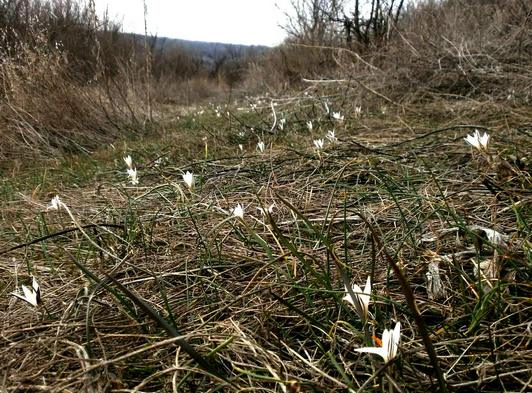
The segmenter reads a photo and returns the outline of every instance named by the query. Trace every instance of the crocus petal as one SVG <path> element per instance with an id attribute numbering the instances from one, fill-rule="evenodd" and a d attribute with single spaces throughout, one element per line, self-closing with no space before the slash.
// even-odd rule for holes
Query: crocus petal
<path id="1" fill-rule="evenodd" d="M 131 169 L 132 167 L 132 159 L 130 155 L 127 156 L 123 158 L 123 159 L 127 166 L 127 167 Z"/>
<path id="2" fill-rule="evenodd" d="M 463 139 L 475 148 L 480 149 L 479 136 L 478 131 L 474 131 L 476 132 L 472 135 L 467 135 L 467 137 Z"/>
<path id="3" fill-rule="evenodd" d="M 366 295 L 370 295 L 371 291 L 371 276 L 368 276 L 367 279 L 366 284 L 364 290 L 364 292 Z"/>
<path id="4" fill-rule="evenodd" d="M 488 145 L 490 137 L 485 131 L 483 135 L 481 138 L 479 134 L 479 141 L 483 148 L 486 149 L 488 148 Z"/>
<path id="5" fill-rule="evenodd" d="M 369 302 L 369 296 L 367 300 L 366 298 L 367 296 L 362 294 L 364 293 L 361 288 L 356 285 L 356 283 L 353 287 L 353 292 L 355 292 L 356 299 L 355 299 L 358 304 L 357 308 L 358 308 L 361 319 L 366 320 L 367 318 L 367 313 Z"/>
<path id="6" fill-rule="evenodd" d="M 370 282 L 370 278 L 368 277 L 364 291 L 355 283 L 352 287 L 353 298 L 347 287 L 346 288 L 346 294 L 342 299 L 353 305 L 357 313 L 362 320 L 365 321 L 367 320 L 368 311 L 369 307 L 371 286 Z"/>
<path id="7" fill-rule="evenodd" d="M 353 291 L 357 297 L 362 293 L 363 293 L 362 289 L 356 284 L 353 284 Z"/>
<path id="8" fill-rule="evenodd" d="M 362 348 L 356 348 L 355 351 L 363 353 L 372 353 L 378 355 L 383 358 L 386 363 L 388 361 L 384 352 L 383 348 L 377 347 L 364 347 Z"/>
<path id="9" fill-rule="evenodd" d="M 31 289 L 24 285 L 22 285 L 22 289 L 25 297 L 26 299 L 30 299 L 32 297 L 33 291 Z"/>
<path id="10" fill-rule="evenodd" d="M 22 290 L 24 294 L 23 296 L 13 292 L 13 296 L 14 295 L 22 300 L 23 300 L 34 306 L 37 306 L 37 292 L 36 292 L 29 288 L 24 285 L 22 285 Z"/>
<path id="11" fill-rule="evenodd" d="M 346 301 L 351 304 L 354 305 L 354 302 L 349 292 L 347 287 L 345 287 L 345 291 L 346 293 L 342 299 L 342 300 Z"/>
<path id="12" fill-rule="evenodd" d="M 32 286 L 34 293 L 35 291 L 36 302 L 37 304 L 40 303 L 41 296 L 40 289 L 39 285 L 35 277 L 32 277 Z"/>
<path id="13" fill-rule="evenodd" d="M 395 358 L 399 344 L 400 340 L 400 332 L 401 326 L 400 322 L 397 322 L 392 335 L 393 346 L 390 355 L 390 359 L 391 359 Z"/>
<path id="14" fill-rule="evenodd" d="M 390 359 L 391 347 L 392 342 L 391 331 L 386 329 L 385 329 L 383 333 L 381 341 L 382 341 L 382 346 L 383 352 L 385 355 L 383 357 L 386 362 Z"/>
<path id="15" fill-rule="evenodd" d="M 267 211 L 269 214 L 273 213 L 275 206 L 276 206 L 275 203 L 273 203 L 266 209 L 265 209 L 261 207 L 257 207 L 257 209 L 260 213 L 261 215 L 265 216 Z"/>
<path id="16" fill-rule="evenodd" d="M 24 296 L 18 293 L 14 292 L 11 293 L 11 294 L 16 297 L 24 301 L 27 301 L 27 298 Z"/>
<path id="17" fill-rule="evenodd" d="M 138 178 L 138 176 L 136 168 L 131 169 L 130 167 L 128 170 L 127 168 L 127 173 L 130 179 L 130 181 L 132 185 L 136 185 L 139 183 Z"/>

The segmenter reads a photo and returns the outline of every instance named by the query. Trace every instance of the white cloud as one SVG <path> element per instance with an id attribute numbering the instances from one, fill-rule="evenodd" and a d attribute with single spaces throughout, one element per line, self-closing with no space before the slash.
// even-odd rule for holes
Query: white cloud
<path id="1" fill-rule="evenodd" d="M 274 45 L 279 44 L 285 37 L 285 32 L 278 26 L 285 23 L 284 11 L 290 8 L 290 0 L 147 0 L 148 16 L 148 32 L 159 36 L 192 40 L 244 44 L 251 44 Z M 108 8 L 110 18 L 122 22 L 124 31 L 139 33 L 144 33 L 143 6 L 143 0 L 95 0 L 97 11 L 100 16 Z"/>

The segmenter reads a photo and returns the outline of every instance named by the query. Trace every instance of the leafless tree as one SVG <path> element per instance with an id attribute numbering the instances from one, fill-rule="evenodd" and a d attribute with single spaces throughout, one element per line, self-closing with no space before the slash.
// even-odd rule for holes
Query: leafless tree
<path id="1" fill-rule="evenodd" d="M 329 44 L 338 42 L 339 38 L 349 47 L 355 43 L 363 47 L 378 46 L 386 42 L 390 37 L 392 27 L 397 24 L 405 5 L 405 0 L 292 0 L 292 6 L 294 13 L 289 15 L 286 31 L 296 40 L 311 44 Z"/>

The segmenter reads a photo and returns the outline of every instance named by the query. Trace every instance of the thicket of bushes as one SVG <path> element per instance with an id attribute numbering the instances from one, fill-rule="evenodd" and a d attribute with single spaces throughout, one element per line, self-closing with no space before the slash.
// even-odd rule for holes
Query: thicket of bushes
<path id="1" fill-rule="evenodd" d="M 349 80 L 351 85 L 360 91 L 359 100 L 367 105 L 382 103 L 382 97 L 406 104 L 425 101 L 441 95 L 529 103 L 531 95 L 532 7 L 522 0 L 458 0 L 426 1 L 410 7 L 403 1 L 371 1 L 373 10 L 368 16 L 333 0 L 304 0 L 294 2 L 294 15 L 288 26 L 289 38 L 280 46 L 262 53 L 256 52 L 223 57 L 212 67 L 206 69 L 197 55 L 175 45 L 168 49 L 154 36 L 145 41 L 143 37 L 121 33 L 120 25 L 107 19 L 96 19 L 92 0 L 83 4 L 70 0 L 0 0 L 0 138 L 0 160 L 26 153 L 53 154 L 66 149 L 85 150 L 109 141 L 125 130 L 141 130 L 158 115 L 158 104 L 190 104 L 230 88 L 240 87 L 249 93 L 269 91 L 275 93 L 308 86 L 302 78 Z"/>
<path id="2" fill-rule="evenodd" d="M 329 0 L 304 0 L 296 3 L 297 13 L 289 27 L 291 36 L 284 44 L 268 53 L 254 66 L 255 84 L 265 86 L 300 86 L 302 77 L 313 79 L 350 79 L 355 87 L 360 90 L 359 82 L 393 99 L 408 102 L 430 99 L 437 95 L 450 95 L 475 98 L 483 97 L 494 100 L 509 99 L 529 103 L 532 95 L 531 71 L 532 57 L 532 5 L 520 0 L 448 0 L 419 2 L 414 6 L 401 2 L 367 1 L 388 5 L 388 10 L 384 6 L 378 30 L 373 31 L 368 16 L 359 22 L 363 33 L 359 36 L 346 26 L 345 20 L 351 21 L 356 13 L 351 7 L 335 9 L 341 2 Z M 371 99 L 375 94 L 369 93 L 364 99 Z M 395 19 L 399 4 L 403 6 Z"/>

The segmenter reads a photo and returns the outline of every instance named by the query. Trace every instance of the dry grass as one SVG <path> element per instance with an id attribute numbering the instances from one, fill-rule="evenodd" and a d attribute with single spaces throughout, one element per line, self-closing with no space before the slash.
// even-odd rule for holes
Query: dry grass
<path id="1" fill-rule="evenodd" d="M 164 141 L 152 141 L 100 153 L 93 175 L 61 185 L 48 178 L 38 189 L 19 186 L 20 193 L 4 191 L 1 214 L 0 257 L 1 386 L 4 391 L 287 391 L 352 391 L 390 388 L 396 391 L 425 391 L 438 385 L 421 336 L 398 280 L 385 257 L 386 253 L 399 265 L 411 288 L 451 391 L 526 391 L 531 382 L 530 279 L 531 268 L 530 233 L 530 107 L 480 106 L 440 102 L 404 113 L 388 107 L 388 113 L 350 112 L 351 105 L 342 106 L 340 97 L 323 97 L 313 93 L 276 101 L 276 116 L 287 120 L 283 131 L 270 132 L 271 110 L 267 101 L 252 111 L 229 107 L 218 118 L 210 107 L 187 116 L 169 129 Z M 359 285 L 371 274 L 373 286 L 369 331 L 378 337 L 397 320 L 403 325 L 398 359 L 383 369 L 381 359 L 353 351 L 365 345 L 362 321 L 344 301 L 342 273 Z M 32 274 L 41 284 L 43 304 L 34 308 L 9 295 Z M 492 137 L 489 157 L 472 150 L 462 139 L 476 128 L 486 129 Z M 426 277 L 428 265 L 437 261 L 445 293 L 428 295 Z M 216 378 L 191 359 L 177 340 L 184 339 L 209 361 Z M 122 155 L 131 154 L 141 179 L 138 187 L 128 185 Z M 339 141 L 317 154 L 311 141 L 334 128 Z M 478 227 L 492 228 L 506 235 L 506 244 L 497 246 L 485 239 Z M 44 211 L 53 194 L 58 193 L 77 222 L 64 211 Z M 494 261 L 495 276 L 475 276 L 475 267 L 487 260 Z M 187 190 L 180 176 L 188 169 L 198 176 L 194 193 Z M 324 111 L 324 102 L 345 115 L 345 122 L 334 121 Z M 230 210 L 239 203 L 245 207 L 244 220 L 228 218 Z M 157 321 L 134 297 L 141 298 L 167 322 Z M 256 207 L 277 205 L 270 217 L 262 217 Z M 254 149 L 259 137 L 269 146 L 263 155 Z M 176 329 L 178 338 L 164 329 L 165 323 Z M 307 131 L 306 121 L 313 120 L 314 131 Z M 370 221 L 375 237 L 360 216 Z M 82 171 L 80 163 L 69 171 Z"/>
<path id="2" fill-rule="evenodd" d="M 282 90 L 301 82 L 301 77 L 336 79 L 304 82 L 305 90 L 282 97 L 230 98 L 231 105 L 190 107 L 213 93 L 223 95 L 226 83 L 200 77 L 186 83 L 160 74 L 152 97 L 161 104 L 152 124 L 144 123 L 145 89 L 141 64 L 116 63 L 116 72 L 92 87 L 66 75 L 67 63 L 58 48 L 25 44 L 1 64 L 3 143 L 0 156 L 20 161 L 4 165 L 0 186 L 0 391 L 173 392 L 256 391 L 264 392 L 449 391 L 526 392 L 532 383 L 531 320 L 531 160 L 530 51 L 530 30 L 525 28 L 529 15 L 523 2 L 513 1 L 505 8 L 488 1 L 469 8 L 457 0 L 423 6 L 407 15 L 415 21 L 377 52 L 357 53 L 351 49 L 298 46 L 291 51 L 281 48 L 251 68 L 244 86 L 247 91 Z M 354 349 L 370 345 L 397 321 L 402 324 L 399 355 L 389 363 Z M 362 284 L 370 275 L 373 285 L 368 324 L 342 299 L 346 282 Z M 11 295 L 34 276 L 40 284 L 43 301 L 34 307 Z M 476 151 L 462 139 L 476 129 L 492 135 L 488 151 Z M 109 131 L 138 127 L 155 131 L 132 142 Z M 141 183 L 129 185 L 123 156 L 131 154 Z M 313 140 L 334 129 L 339 140 L 317 152 Z M 188 169 L 197 176 L 194 190 L 188 190 L 181 178 Z M 57 211 L 46 207 L 56 193 L 64 203 Z M 237 203 L 245 207 L 243 220 L 230 216 Z M 66 148 L 90 154 L 57 156 Z M 44 151 L 53 159 L 27 163 Z M 262 215 L 258 209 L 274 205 L 272 214 Z M 338 122 L 331 114 L 339 110 L 346 119 Z M 267 149 L 261 154 L 255 145 L 264 140 Z"/>

